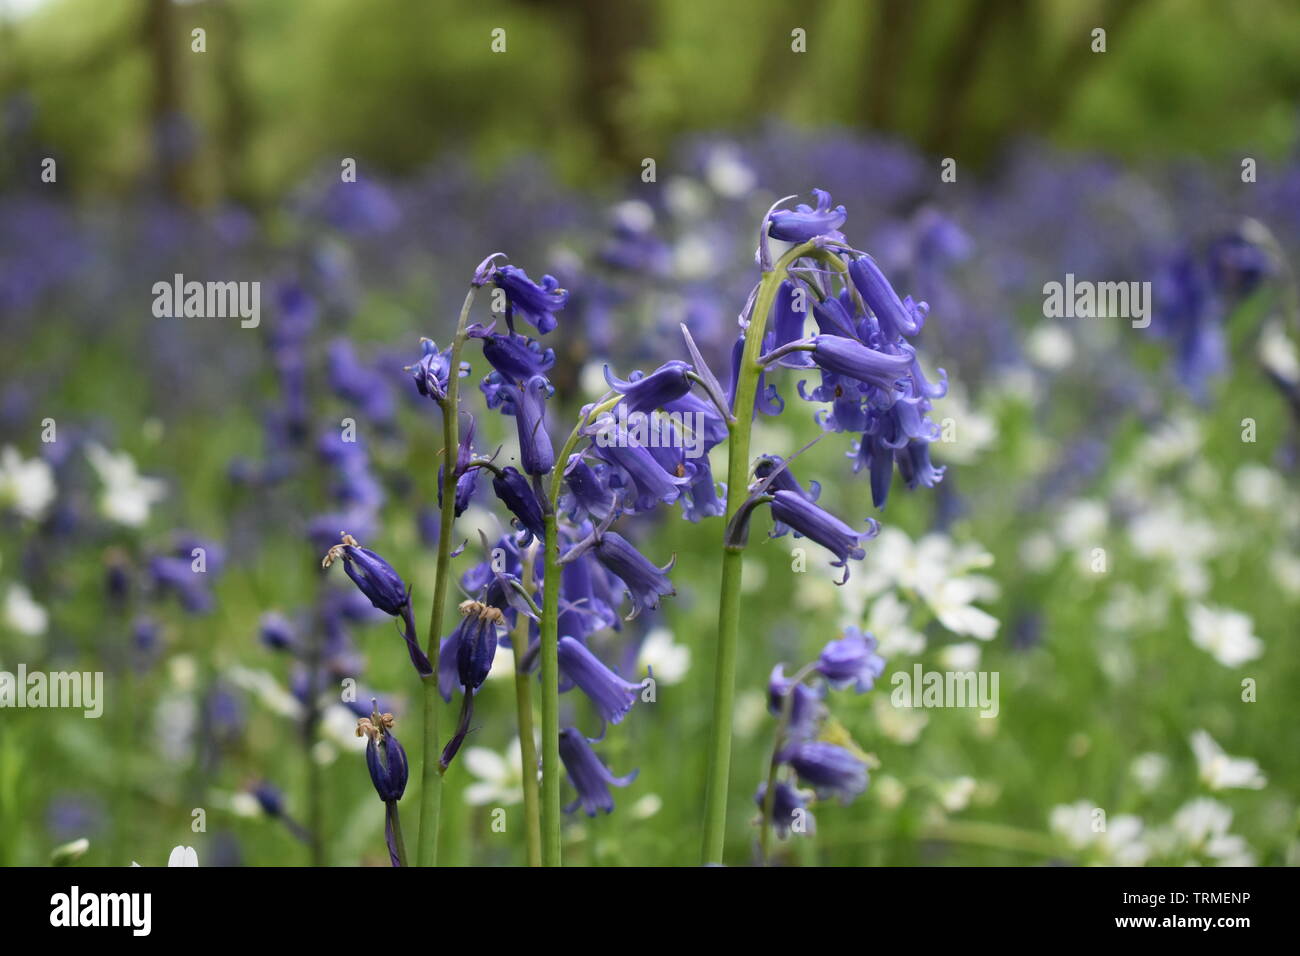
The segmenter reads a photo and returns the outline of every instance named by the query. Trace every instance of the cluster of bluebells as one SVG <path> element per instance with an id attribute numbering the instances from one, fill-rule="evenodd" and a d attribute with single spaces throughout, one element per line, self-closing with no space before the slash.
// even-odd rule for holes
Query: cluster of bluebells
<path id="1" fill-rule="evenodd" d="M 848 246 L 839 230 L 847 217 L 843 206 L 830 207 L 830 196 L 817 189 L 818 206 L 773 211 L 761 240 L 760 259 L 768 264 L 775 251 L 770 240 L 796 244 L 812 242 L 820 253 L 839 260 L 836 269 L 813 257 L 795 260 L 777 294 L 771 323 L 765 334 L 762 363 L 816 374 L 815 384 L 801 379 L 796 390 L 802 399 L 831 406 L 816 412 L 813 418 L 827 431 L 859 434 L 853 447 L 854 471 L 868 472 L 874 506 L 884 508 L 896 469 L 908 488 L 931 487 L 942 479 L 943 469 L 931 464 L 929 444 L 939 437 L 939 428 L 928 418 L 932 401 L 947 393 L 946 375 L 940 369 L 938 381 L 931 382 L 925 377 L 913 340 L 920 334 L 930 309 L 927 303 L 899 296 L 872 256 Z M 783 406 L 773 385 L 760 392 L 760 411 Z"/>
<path id="2" fill-rule="evenodd" d="M 772 797 L 768 797 L 769 782 L 761 783 L 754 797 L 763 814 L 763 825 L 771 825 L 780 837 L 795 833 L 811 833 L 815 822 L 808 808 L 810 800 L 836 797 L 847 803 L 865 790 L 868 784 L 868 763 L 850 742 L 827 739 L 823 729 L 828 713 L 824 701 L 828 689 L 851 689 L 858 694 L 870 691 L 883 672 L 886 662 L 877 652 L 877 641 L 872 635 L 849 627 L 841 637 L 829 642 L 815 661 L 788 678 L 782 664 L 773 669 L 768 687 L 768 709 L 779 721 L 770 774 Z"/>
<path id="3" fill-rule="evenodd" d="M 461 718 L 441 757 L 444 768 L 452 761 L 470 728 L 474 697 L 487 677 L 498 648 L 511 648 L 512 635 L 527 633 L 529 644 L 520 658 L 529 672 L 538 666 L 540 639 L 538 614 L 548 582 L 540 549 L 549 508 L 548 483 L 563 481 L 556 518 L 558 553 L 558 656 L 562 692 L 579 690 L 603 723 L 619 724 L 632 709 L 645 684 L 623 678 L 591 651 L 589 640 L 597 631 L 622 629 L 624 597 L 630 599 L 628 618 L 657 607 L 661 597 L 675 593 L 667 574 L 672 563 L 659 567 L 612 527 L 615 520 L 685 498 L 699 469 L 686 463 L 679 446 L 649 449 L 622 435 L 599 445 L 591 440 L 609 421 L 584 410 L 585 427 L 567 460 L 559 462 L 549 426 L 548 405 L 556 391 L 548 376 L 555 363 L 555 352 L 524 332 L 524 323 L 542 336 L 556 328 L 569 294 L 549 275 L 534 283 L 521 268 L 497 263 L 493 255 L 475 271 L 475 286 L 493 285 L 504 299 L 504 329 L 474 323 L 466 335 L 480 343 L 489 370 L 479 383 L 487 407 L 513 419 L 518 440 L 518 465 L 501 465 L 474 452 L 475 419 L 460 409 L 443 408 L 444 414 L 460 414 L 463 426 L 454 462 L 455 513 L 460 515 L 473 495 L 481 472 L 490 472 L 492 492 L 508 514 L 511 530 L 484 548 L 484 559 L 461 574 L 461 622 L 440 642 L 438 688 L 446 700 L 461 695 Z M 613 810 L 608 785 L 630 782 L 609 773 L 589 745 L 594 742 L 571 726 L 561 733 L 560 755 L 585 811 Z M 686 363 L 676 362 L 650 375 L 611 380 L 612 393 L 642 414 L 671 409 L 690 399 Z M 419 393 L 444 404 L 451 372 L 451 348 L 441 351 L 426 340 L 421 358 L 411 369 Z M 710 474 L 698 500 L 716 499 Z M 518 628 L 521 614 L 528 628 Z"/>

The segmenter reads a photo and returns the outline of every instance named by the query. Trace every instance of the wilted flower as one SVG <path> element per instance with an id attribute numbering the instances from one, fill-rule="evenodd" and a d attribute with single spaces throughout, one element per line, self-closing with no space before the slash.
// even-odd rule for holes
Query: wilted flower
<path id="1" fill-rule="evenodd" d="M 381 557 L 372 551 L 361 547 L 351 535 L 342 533 L 342 543 L 330 548 L 322 562 L 322 567 L 328 568 L 336 559 L 342 558 L 348 575 L 376 609 L 400 619 L 403 625 L 402 633 L 411 660 L 422 677 L 433 673 L 429 659 L 419 645 L 411 609 L 409 591 L 397 572 Z"/>

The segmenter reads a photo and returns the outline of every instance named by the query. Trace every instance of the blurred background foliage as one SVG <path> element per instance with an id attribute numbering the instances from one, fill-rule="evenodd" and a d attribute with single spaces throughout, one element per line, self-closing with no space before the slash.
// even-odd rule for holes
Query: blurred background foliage
<path id="1" fill-rule="evenodd" d="M 570 185 L 637 169 L 642 157 L 664 157 L 678 135 L 699 130 L 738 132 L 773 116 L 809 129 L 841 124 L 905 138 L 933 153 L 986 164 L 1009 142 L 1026 135 L 1129 157 L 1219 151 L 1228 143 L 1276 158 L 1291 148 L 1300 78 L 1300 5 L 1284 0 L 1229 4 L 1206 0 L 814 0 L 795 5 L 771 0 L 514 0 L 396 0 L 265 3 L 237 0 L 6 0 L 10 11 L 0 21 L 0 100 L 20 91 L 34 100 L 40 139 L 69 161 L 67 183 L 79 191 L 125 190 L 151 169 L 150 130 L 174 128 L 196 147 L 170 172 L 172 187 L 198 203 L 222 195 L 254 203 L 274 198 L 326 156 L 354 156 L 382 173 L 409 173 L 446 151 L 457 151 L 487 168 L 520 151 L 543 153 Z M 493 28 L 509 27 L 502 62 L 481 55 Z M 206 28 L 207 53 L 191 55 L 175 38 Z M 1105 54 L 1091 52 L 1091 29 L 1107 29 Z M 790 31 L 806 30 L 807 54 L 792 53 Z"/>

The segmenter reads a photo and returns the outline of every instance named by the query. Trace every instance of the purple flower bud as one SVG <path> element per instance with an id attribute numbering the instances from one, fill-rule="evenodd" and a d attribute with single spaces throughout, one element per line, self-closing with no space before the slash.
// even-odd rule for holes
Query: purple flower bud
<path id="1" fill-rule="evenodd" d="M 455 469 L 456 476 L 454 513 L 458 518 L 467 509 L 477 488 L 479 469 L 468 467 L 473 458 L 473 444 L 475 429 L 475 419 L 469 415 L 469 424 L 461 433 L 458 448 Z M 443 502 L 443 486 L 444 466 L 440 465 L 438 470 L 437 497 L 439 508 Z"/>
<path id="2" fill-rule="evenodd" d="M 675 556 L 662 568 L 656 566 L 623 537 L 613 531 L 606 531 L 599 536 L 594 548 L 595 557 L 606 569 L 624 583 L 632 597 L 634 606 L 627 619 L 635 618 L 642 610 L 657 608 L 660 596 L 673 596 L 676 592 L 666 572 L 672 569 L 675 562 Z"/>
<path id="3" fill-rule="evenodd" d="M 877 523 L 868 518 L 869 529 L 859 533 L 836 517 L 795 492 L 780 490 L 774 493 L 771 508 L 773 518 L 792 529 L 796 535 L 805 536 L 831 551 L 838 560 L 831 562 L 833 567 L 844 567 L 845 574 L 840 583 L 847 581 L 849 574 L 847 559 L 860 560 L 865 557 L 865 551 L 859 544 L 860 540 L 872 538 L 878 531 Z"/>
<path id="4" fill-rule="evenodd" d="M 514 315 L 519 315 L 536 328 L 540 334 L 546 334 L 555 328 L 557 321 L 553 313 L 564 308 L 568 298 L 568 291 L 559 288 L 558 280 L 550 275 L 543 275 L 541 286 L 532 281 L 523 269 L 510 265 L 505 265 L 497 268 L 493 277 L 496 285 L 505 292 L 507 300 L 506 320 L 512 332 Z"/>
<path id="5" fill-rule="evenodd" d="M 841 336 L 820 334 L 812 338 L 813 345 L 812 358 L 819 367 L 836 374 L 868 384 L 888 394 L 892 394 L 898 381 L 908 376 L 913 363 L 913 355 L 908 352 L 893 354 L 878 351 L 870 348 L 859 341 Z"/>
<path id="6" fill-rule="evenodd" d="M 788 836 L 795 822 L 796 814 L 803 811 L 806 828 L 800 832 L 808 834 L 814 833 L 814 819 L 812 814 L 807 811 L 807 802 L 804 794 L 788 782 L 778 781 L 775 787 L 771 811 L 772 815 L 771 822 L 779 837 L 783 839 Z M 765 780 L 759 784 L 754 801 L 761 810 L 766 810 L 767 784 Z"/>
<path id="7" fill-rule="evenodd" d="M 519 528 L 530 536 L 527 540 L 522 540 L 523 545 L 534 537 L 541 539 L 545 536 L 544 517 L 541 503 L 532 485 L 526 477 L 513 467 L 506 466 L 493 479 L 493 489 L 496 495 L 516 519 Z"/>
<path id="8" fill-rule="evenodd" d="M 550 472 L 554 465 L 554 450 L 545 424 L 545 402 L 550 390 L 550 383 L 542 376 L 533 376 L 522 389 L 515 389 L 511 402 L 517 426 L 520 450 L 520 460 L 524 471 L 531 475 L 541 475 Z"/>
<path id="9" fill-rule="evenodd" d="M 465 693 L 472 693 L 480 687 L 491 669 L 498 643 L 497 626 L 505 621 L 500 608 L 474 601 L 466 601 L 459 607 L 464 616 L 458 629 L 459 633 L 456 650 L 456 663 L 459 682 Z"/>
<path id="10" fill-rule="evenodd" d="M 864 301 L 877 318 L 885 344 L 893 344 L 902 337 L 916 334 L 920 328 L 916 313 L 907 308 L 871 256 L 865 254 L 854 259 L 849 266 L 850 278 Z"/>
<path id="11" fill-rule="evenodd" d="M 847 801 L 864 791 L 868 784 L 868 774 L 866 764 L 846 748 L 821 741 L 804 741 L 783 753 L 783 761 L 789 763 L 801 780 L 815 789 L 820 797 L 836 795 Z"/>
<path id="12" fill-rule="evenodd" d="M 635 372 L 629 380 L 621 380 L 613 376 L 606 364 L 604 372 L 605 378 L 611 389 L 625 396 L 623 403 L 629 414 L 652 412 L 690 392 L 692 381 L 686 374 L 692 369 L 688 363 L 678 360 L 670 360 L 648 375 Z"/>
<path id="13" fill-rule="evenodd" d="M 854 627 L 847 627 L 842 638 L 829 642 L 822 651 L 816 664 L 816 670 L 825 677 L 832 687 L 840 689 L 853 684 L 857 693 L 863 693 L 872 689 L 874 682 L 883 672 L 886 663 L 883 657 L 876 653 L 877 643 L 875 637 Z"/>
<path id="14" fill-rule="evenodd" d="M 616 724 L 622 721 L 636 701 L 643 684 L 626 682 L 607 667 L 580 641 L 565 635 L 558 640 L 558 653 L 560 669 L 569 680 L 586 694 L 604 720 Z"/>
<path id="15" fill-rule="evenodd" d="M 368 735 L 366 754 L 367 766 L 374 786 L 379 797 L 386 802 L 400 800 L 404 793 L 409 773 L 407 757 L 403 747 L 390 730 L 385 729 Z"/>
<path id="16" fill-rule="evenodd" d="M 818 201 L 815 209 L 801 203 L 793 210 L 777 210 L 771 213 L 769 234 L 775 239 L 799 243 L 824 235 L 835 235 L 846 220 L 847 213 L 843 205 L 831 208 L 831 195 L 822 189 L 812 189 L 813 194 Z"/>
<path id="17" fill-rule="evenodd" d="M 343 543 L 331 547 L 321 565 L 327 567 L 338 558 L 344 559 L 345 571 L 375 608 L 400 619 L 403 625 L 402 633 L 411 661 L 422 677 L 432 673 L 432 666 L 418 642 L 407 588 L 397 572 L 382 558 L 372 551 L 359 546 L 351 536 L 345 533 L 342 537 Z"/>
<path id="18" fill-rule="evenodd" d="M 608 786 L 625 787 L 633 781 L 637 774 L 636 770 L 623 777 L 615 777 L 601 761 L 590 746 L 588 740 L 573 727 L 562 729 L 559 736 L 559 754 L 570 779 L 579 797 L 565 810 L 570 813 L 580 805 L 588 816 L 595 817 L 597 810 L 611 813 L 615 805 Z"/>

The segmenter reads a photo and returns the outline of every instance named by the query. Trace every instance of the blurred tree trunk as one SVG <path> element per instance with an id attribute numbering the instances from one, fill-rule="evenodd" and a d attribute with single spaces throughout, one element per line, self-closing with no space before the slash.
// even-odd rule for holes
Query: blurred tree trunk
<path id="1" fill-rule="evenodd" d="M 165 193 L 180 201 L 190 199 L 190 157 L 178 147 L 178 138 L 184 133 L 180 126 L 183 121 L 180 55 L 188 46 L 188 41 L 176 32 L 173 0 L 146 0 L 145 14 L 142 21 L 142 40 L 148 54 L 151 67 L 152 87 L 147 121 L 154 152 L 154 162 L 160 185 Z"/>
<path id="2" fill-rule="evenodd" d="M 955 152 L 963 131 L 968 96 L 978 74 L 983 52 L 996 22 L 1006 7 L 999 5 L 997 0 L 974 0 L 968 6 L 968 14 L 963 24 L 956 32 L 953 48 L 945 58 L 946 68 L 940 74 L 931 103 L 929 129 L 923 141 L 931 152 L 951 154 Z"/>
<path id="3" fill-rule="evenodd" d="M 577 0 L 572 6 L 576 17 L 580 71 L 578 97 L 579 111 L 588 117 L 602 158 L 620 166 L 636 162 L 648 154 L 649 143 L 629 141 L 628 132 L 620 117 L 620 101 L 630 87 L 629 61 L 632 53 L 647 42 L 652 32 L 652 3 L 647 0 Z"/>
<path id="4" fill-rule="evenodd" d="M 212 50 L 215 60 L 215 74 L 221 105 L 221 119 L 217 139 L 217 164 L 224 193 L 227 197 L 246 202 L 252 199 L 245 163 L 252 113 L 242 69 L 243 32 L 239 14 L 230 0 L 214 0 L 210 5 L 222 39 Z"/>
<path id="5" fill-rule="evenodd" d="M 866 123 L 871 129 L 890 130 L 894 127 L 894 108 L 897 101 L 897 93 L 911 46 L 912 27 L 915 21 L 914 13 L 918 5 L 914 0 L 880 0 L 872 41 L 872 49 L 865 73 L 866 87 L 863 99 L 867 106 Z"/>

